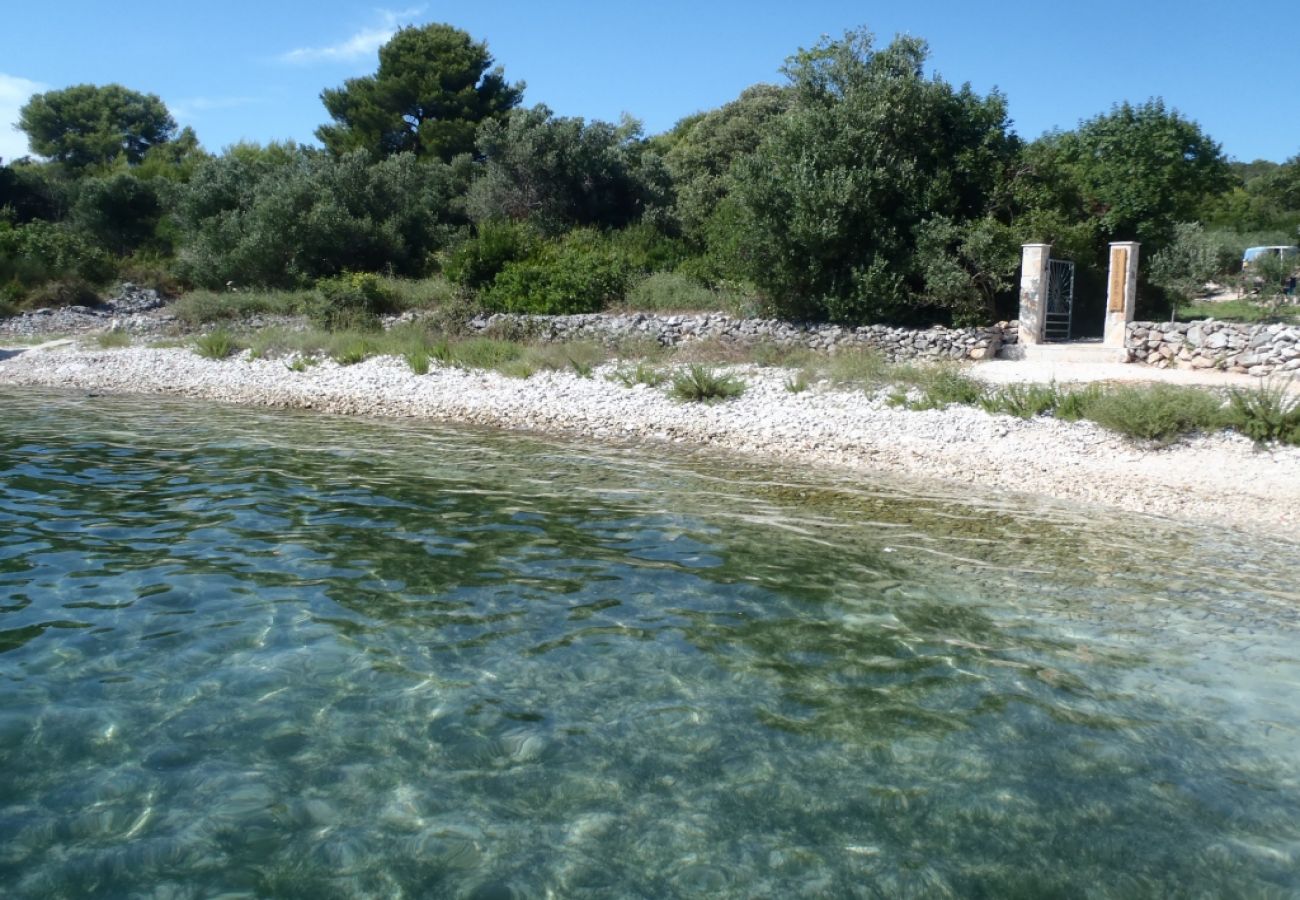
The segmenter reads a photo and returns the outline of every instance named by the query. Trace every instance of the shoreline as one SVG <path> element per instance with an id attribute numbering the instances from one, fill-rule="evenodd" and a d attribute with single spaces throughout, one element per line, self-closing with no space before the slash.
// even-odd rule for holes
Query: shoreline
<path id="1" fill-rule="evenodd" d="M 165 394 L 251 406 L 308 409 L 337 414 L 405 418 L 575 436 L 624 444 L 689 444 L 739 453 L 747 457 L 936 480 L 971 492 L 1011 492 L 1256 532 L 1294 542 L 1300 534 L 1300 447 L 1256 448 L 1248 438 L 1233 434 L 1198 436 L 1161 449 L 1142 448 L 1089 422 L 1070 423 L 1048 418 L 1025 420 L 968 407 L 913 411 L 890 407 L 881 396 L 819 383 L 799 394 L 786 391 L 784 370 L 749 365 L 722 367 L 744 379 L 749 387 L 740 398 L 710 405 L 679 402 L 643 384 L 629 389 L 606 378 L 615 365 L 599 365 L 588 379 L 569 372 L 542 372 L 527 379 L 436 366 L 420 377 L 394 357 L 378 357 L 347 367 L 327 360 L 298 373 L 279 360 L 207 360 L 185 348 L 88 349 L 70 341 L 0 352 L 0 386 L 83 389 L 118 394 Z"/>

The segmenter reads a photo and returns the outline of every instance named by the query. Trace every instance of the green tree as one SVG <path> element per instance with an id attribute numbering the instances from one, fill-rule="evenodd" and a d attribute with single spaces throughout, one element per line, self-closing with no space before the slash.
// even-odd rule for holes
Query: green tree
<path id="1" fill-rule="evenodd" d="M 463 188 L 451 166 L 438 162 L 420 162 L 407 152 L 373 164 L 363 150 L 338 158 L 285 143 L 264 148 L 243 145 L 200 165 L 178 196 L 177 215 L 184 239 L 179 262 L 182 272 L 200 285 L 219 286 L 228 282 L 288 287 L 300 286 L 347 271 L 391 273 L 415 277 L 427 272 L 431 253 L 441 247 L 458 216 L 454 199 Z"/>
<path id="2" fill-rule="evenodd" d="M 76 169 L 109 165 L 122 156 L 131 166 L 140 163 L 151 148 L 171 140 L 178 127 L 159 97 L 130 90 L 118 84 L 102 86 L 83 84 L 35 95 L 20 110 L 18 127 L 26 133 L 33 151 Z"/>
<path id="3" fill-rule="evenodd" d="M 1071 188 L 1075 217 L 1095 220 L 1103 241 L 1138 240 L 1150 254 L 1173 239 L 1176 223 L 1194 220 L 1208 200 L 1231 187 L 1231 175 L 1220 146 L 1206 135 L 1196 123 L 1165 107 L 1162 100 L 1154 99 L 1139 105 L 1123 103 L 1104 114 L 1083 122 L 1077 130 L 1048 137 L 1046 144 L 1057 172 Z"/>
<path id="4" fill-rule="evenodd" d="M 1180 304 L 1202 296 L 1205 284 L 1219 275 L 1220 263 L 1217 245 L 1206 233 L 1200 223 L 1180 223 L 1175 226 L 1173 239 L 1151 257 L 1149 267 L 1150 281 L 1163 290 L 1170 301 L 1170 321 L 1174 321 Z"/>
<path id="5" fill-rule="evenodd" d="M 735 100 L 715 110 L 689 117 L 679 122 L 669 134 L 659 139 L 667 148 L 664 156 L 676 195 L 676 213 L 685 234 L 699 242 L 704 242 L 706 225 L 728 192 L 727 177 L 735 161 L 754 152 L 767 132 L 771 122 L 789 109 L 793 98 L 790 88 L 761 84 L 747 89 Z"/>
<path id="6" fill-rule="evenodd" d="M 926 305 L 916 258 L 919 227 L 939 215 L 959 224 L 985 216 L 998 181 L 1015 154 L 1016 140 L 1009 134 L 1005 102 L 997 92 L 981 98 L 968 85 L 956 90 L 938 77 L 925 77 L 926 44 L 916 38 L 898 37 L 885 49 L 875 51 L 870 33 L 859 30 L 791 57 L 785 69 L 794 90 L 794 108 L 772 121 L 772 130 L 756 151 L 735 163 L 732 193 L 740 211 L 734 229 L 746 257 L 740 262 L 779 313 L 792 317 L 856 323 L 873 320 L 915 318 L 917 308 Z"/>
<path id="7" fill-rule="evenodd" d="M 579 118 L 555 117 L 547 107 L 540 105 L 529 110 L 514 110 L 503 120 L 489 120 L 480 127 L 477 146 L 483 161 L 481 173 L 471 186 L 467 200 L 469 215 L 477 222 L 496 220 L 529 221 L 546 234 L 556 234 L 571 227 L 590 225 L 619 228 L 639 219 L 647 209 L 665 205 L 668 175 L 655 154 L 644 152 L 640 124 L 628 118 L 618 126 L 599 121 L 588 123 Z"/>
<path id="8" fill-rule="evenodd" d="M 509 84 L 500 68 L 492 69 L 493 61 L 484 42 L 475 42 L 467 33 L 445 24 L 433 24 L 402 29 L 380 48 L 377 74 L 348 80 L 341 88 L 324 90 L 320 97 L 335 124 L 318 127 L 316 135 L 335 156 L 363 148 L 378 158 L 408 151 L 419 157 L 450 161 L 455 155 L 473 151 L 476 131 L 482 121 L 503 116 L 522 101 L 523 83 Z"/>

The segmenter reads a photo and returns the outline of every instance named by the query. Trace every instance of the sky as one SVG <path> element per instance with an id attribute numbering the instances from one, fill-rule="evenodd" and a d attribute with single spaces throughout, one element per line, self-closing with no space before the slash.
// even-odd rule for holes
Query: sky
<path id="1" fill-rule="evenodd" d="M 1281 161 L 1300 153 L 1300 124 L 1295 73 L 1300 57 L 1296 0 L 1254 0 L 1240 15 L 1208 0 L 1092 0 L 1088 3 L 1003 2 L 791 0 L 618 2 L 450 2 L 397 0 L 387 7 L 347 0 L 190 0 L 136 0 L 128 5 L 91 0 L 62 0 L 56 3 L 23 3 L 6 10 L 0 37 L 0 157 L 10 159 L 27 153 L 25 136 L 11 126 L 30 94 L 81 83 L 116 84 L 161 97 L 181 125 L 193 126 L 205 148 L 215 152 L 240 140 L 314 142 L 313 131 L 329 119 L 318 98 L 321 90 L 376 71 L 378 47 L 400 26 L 447 22 L 484 41 L 509 80 L 526 82 L 525 105 L 545 104 L 560 115 L 615 121 L 625 112 L 643 121 L 647 135 L 665 131 L 684 116 L 723 105 L 753 83 L 781 83 L 780 66 L 795 51 L 859 26 L 871 29 L 881 46 L 901 32 L 923 38 L 930 46 L 930 69 L 954 85 L 969 82 L 981 94 L 996 89 L 1006 95 L 1015 132 L 1030 140 L 1054 128 L 1069 129 L 1121 102 L 1161 97 L 1218 141 L 1231 159 Z"/>

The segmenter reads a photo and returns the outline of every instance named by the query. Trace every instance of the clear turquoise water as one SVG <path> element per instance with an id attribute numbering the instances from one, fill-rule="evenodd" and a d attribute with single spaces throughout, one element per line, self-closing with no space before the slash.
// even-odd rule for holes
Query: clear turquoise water
<path id="1" fill-rule="evenodd" d="M 0 886 L 14 897 L 1046 897 L 1300 896 L 1300 550 L 1296 545 L 1037 504 L 955 495 L 894 481 L 839 480 L 668 450 L 598 449 L 511 435 L 150 401 L 8 391 L 0 395 Z"/>

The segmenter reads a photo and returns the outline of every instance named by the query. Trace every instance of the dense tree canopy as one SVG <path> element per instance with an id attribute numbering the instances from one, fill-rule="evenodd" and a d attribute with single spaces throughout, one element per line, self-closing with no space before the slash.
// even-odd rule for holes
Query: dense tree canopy
<path id="1" fill-rule="evenodd" d="M 321 98 L 334 123 L 317 128 L 316 136 L 336 155 L 362 148 L 379 157 L 410 151 L 418 157 L 449 160 L 455 155 L 473 151 L 477 127 L 485 120 L 501 117 L 521 102 L 524 85 L 507 83 L 500 68 L 492 69 L 493 60 L 484 42 L 476 42 L 466 33 L 446 24 L 434 24 L 400 29 L 380 50 L 377 74 L 348 80 L 341 88 L 324 90 Z"/>
<path id="2" fill-rule="evenodd" d="M 1220 147 L 1194 123 L 1155 99 L 1139 105 L 1119 104 L 1108 113 L 1083 122 L 1077 130 L 1052 136 L 1047 142 L 1056 155 L 1057 177 L 1071 185 L 1081 206 L 1075 213 L 1095 219 L 1108 240 L 1139 240 L 1155 248 L 1170 241 L 1175 223 L 1194 220 L 1208 199 L 1230 187 L 1229 169 Z"/>
<path id="3" fill-rule="evenodd" d="M 940 79 L 924 76 L 925 43 L 902 36 L 880 51 L 873 50 L 871 34 L 859 30 L 792 57 L 785 68 L 795 91 L 795 108 L 776 119 L 759 149 L 736 165 L 734 191 L 743 212 L 741 227 L 747 270 L 782 313 L 796 317 L 858 322 L 901 315 L 903 308 L 925 299 L 915 259 L 919 227 L 932 217 L 945 216 L 957 224 L 985 215 L 988 199 L 1017 147 L 1008 130 L 1005 102 L 998 93 L 980 98 L 967 85 L 957 90 Z"/>
<path id="4" fill-rule="evenodd" d="M 177 125 L 159 97 L 130 90 L 116 84 L 101 86 L 83 84 L 34 96 L 21 108 L 18 127 L 27 134 L 31 148 L 36 153 L 77 169 L 111 164 L 121 156 L 131 165 L 140 163 L 151 148 L 169 141 L 175 136 Z"/>
<path id="5" fill-rule="evenodd" d="M 483 161 L 482 170 L 468 193 L 468 207 L 471 218 L 481 222 L 495 219 L 528 220 L 545 233 L 555 233 L 574 226 L 591 225 L 620 228 L 638 219 L 648 207 L 663 202 L 667 177 L 656 157 L 642 152 L 640 124 L 629 120 L 617 126 L 600 121 L 588 123 L 578 118 L 555 117 L 544 105 L 525 110 L 515 110 L 504 120 L 489 120 L 480 127 L 477 147 Z"/>

